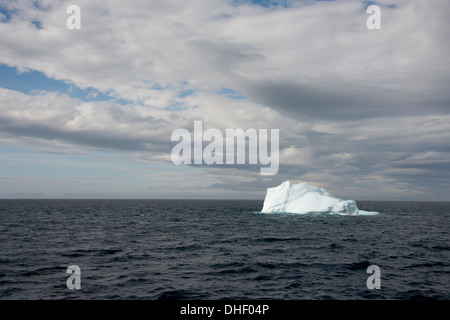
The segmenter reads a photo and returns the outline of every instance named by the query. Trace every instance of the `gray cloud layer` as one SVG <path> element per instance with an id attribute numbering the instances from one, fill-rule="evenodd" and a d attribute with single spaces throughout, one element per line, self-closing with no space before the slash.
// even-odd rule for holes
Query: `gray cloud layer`
<path id="1" fill-rule="evenodd" d="M 87 102 L 50 92 L 27 94 L 0 89 L 0 129 L 2 142 L 48 151 L 62 145 L 129 153 L 141 160 L 170 164 L 170 133 L 177 128 L 192 128 L 193 120 L 203 120 L 206 126 L 218 128 L 280 128 L 280 170 L 277 176 L 264 178 L 258 175 L 257 167 L 201 167 L 203 182 L 218 194 L 222 191 L 237 195 L 262 196 L 266 188 L 287 179 L 315 182 L 334 191 L 365 198 L 446 199 L 450 189 L 446 181 L 449 164 L 450 60 L 450 23 L 446 16 L 450 9 L 449 1 L 398 1 L 393 9 L 386 0 L 378 2 L 382 9 L 382 30 L 370 31 L 365 27 L 366 14 L 362 2 L 345 0 L 332 2 L 293 1 L 290 7 L 264 8 L 249 4 L 233 5 L 231 1 L 199 1 L 134 2 L 110 1 L 100 4 L 84 1 L 77 2 L 82 10 L 82 30 L 69 32 L 65 26 L 67 2 L 40 1 L 38 6 L 22 1 L 1 1 L 0 5 L 11 11 L 11 17 L 0 22 L 0 62 L 23 70 L 38 70 L 53 78 L 67 81 L 82 88 L 91 87 L 110 94 L 114 98 L 131 100 L 132 104 L 122 105 L 116 102 Z M 246 97 L 238 100 L 220 92 L 225 87 Z M 41 30 L 30 21 L 40 21 Z"/>

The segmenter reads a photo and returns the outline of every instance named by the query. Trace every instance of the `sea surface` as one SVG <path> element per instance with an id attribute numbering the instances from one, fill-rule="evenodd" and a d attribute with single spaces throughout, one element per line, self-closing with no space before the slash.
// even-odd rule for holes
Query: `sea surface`
<path id="1" fill-rule="evenodd" d="M 211 300 L 222 299 L 274 299 L 281 300 L 330 299 L 450 299 L 450 252 L 449 239 L 450 203 L 416 202 L 381 202 L 357 201 L 358 209 L 381 212 L 373 216 L 344 216 L 324 214 L 260 214 L 263 201 L 214 200 L 0 200 L 0 299 L 50 299 L 191 299 Z M 73 265 L 80 267 L 81 289 L 69 289 L 67 268 Z M 366 271 L 371 264 L 380 268 L 380 289 L 368 289 L 366 280 L 373 275 Z"/>

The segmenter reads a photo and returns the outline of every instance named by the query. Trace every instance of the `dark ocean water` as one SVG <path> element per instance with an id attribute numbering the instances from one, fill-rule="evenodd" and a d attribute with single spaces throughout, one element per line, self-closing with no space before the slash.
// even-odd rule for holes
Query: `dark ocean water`
<path id="1" fill-rule="evenodd" d="M 357 201 L 358 207 L 363 210 L 381 212 L 375 216 L 360 216 L 261 214 L 262 201 L 153 200 L 0 200 L 0 299 L 281 299 L 292 300 L 315 299 L 450 299 L 450 260 L 449 231 L 450 203 L 398 202 L 379 202 Z M 69 290 L 65 282 L 70 275 L 65 272 L 70 265 L 78 265 L 81 271 L 81 290 Z M 366 283 L 369 276 L 366 272 L 369 265 L 378 265 L 381 271 L 381 289 L 368 290 Z"/>

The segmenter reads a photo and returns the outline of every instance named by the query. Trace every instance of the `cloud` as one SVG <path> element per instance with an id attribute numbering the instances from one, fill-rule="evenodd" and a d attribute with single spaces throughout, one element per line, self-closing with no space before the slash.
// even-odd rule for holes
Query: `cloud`
<path id="1" fill-rule="evenodd" d="M 448 61 L 448 45 L 443 45 L 436 33 L 442 35 L 448 24 L 444 18 L 414 2 L 402 2 L 396 8 L 383 10 L 383 30 L 377 33 L 368 31 L 365 27 L 366 14 L 361 3 L 354 1 L 339 1 L 328 3 L 311 3 L 297 7 L 263 10 L 257 6 L 234 6 L 225 1 L 195 1 L 191 2 L 165 1 L 163 5 L 153 2 L 124 3 L 113 1 L 101 5 L 80 0 L 83 17 L 83 28 L 78 31 L 67 30 L 64 26 L 66 2 L 42 4 L 46 11 L 34 6 L 17 5 L 17 13 L 11 22 L 1 24 L 2 58 L 4 63 L 42 71 L 50 77 L 69 80 L 81 87 L 93 87 L 105 92 L 109 90 L 118 97 L 143 101 L 163 94 L 155 86 L 178 92 L 188 87 L 208 89 L 228 86 L 274 108 L 295 107 L 294 101 L 302 101 L 302 95 L 306 93 L 305 103 L 318 101 L 323 106 L 332 100 L 340 107 L 350 104 L 347 108 L 368 100 L 364 98 L 371 89 L 377 95 L 379 87 L 404 91 L 394 92 L 394 96 L 403 96 L 438 87 L 444 88 L 442 81 L 448 83 L 448 75 L 436 72 L 443 61 Z M 43 29 L 37 29 L 30 23 L 33 19 L 41 22 Z M 268 100 L 263 94 L 269 87 L 274 98 Z M 437 19 L 435 23 L 417 26 L 429 18 Z M 439 2 L 432 7 L 447 6 L 444 2 Z M 423 83 L 416 79 L 430 77 Z M 370 114 L 372 105 L 364 109 Z"/>
<path id="2" fill-rule="evenodd" d="M 93 101 L 83 101 L 64 93 L 45 90 L 27 93 L 0 88 L 0 141 L 5 144 L 22 146 L 43 152 L 78 152 L 92 155 L 94 150 L 122 154 L 131 161 L 158 164 L 170 164 L 170 133 L 177 128 L 192 130 L 194 120 L 203 120 L 204 126 L 224 130 L 228 128 L 280 128 L 280 170 L 276 177 L 260 177 L 257 169 L 246 166 L 225 166 L 166 169 L 163 175 L 150 174 L 161 188 L 169 188 L 168 181 L 180 180 L 179 194 L 194 184 L 199 193 L 262 195 L 266 188 L 287 179 L 315 182 L 337 193 L 347 191 L 357 196 L 388 197 L 391 193 L 407 197 L 416 190 L 430 198 L 438 188 L 441 198 L 450 187 L 441 180 L 448 170 L 449 135 L 450 75 L 447 67 L 450 63 L 449 22 L 445 14 L 450 10 L 448 1 L 425 2 L 401 0 L 393 8 L 387 0 L 377 2 L 382 8 L 382 29 L 371 31 L 365 27 L 366 15 L 363 1 L 292 1 L 262 6 L 246 1 L 205 0 L 191 1 L 110 1 L 103 3 L 80 0 L 83 27 L 79 30 L 68 30 L 65 23 L 68 1 L 0 1 L 0 63 L 16 67 L 18 71 L 37 70 L 50 79 L 63 81 L 75 88 L 87 89 L 87 95 Z M 112 98 L 108 101 L 95 101 L 99 95 Z M 199 173 L 190 185 L 191 172 Z"/>

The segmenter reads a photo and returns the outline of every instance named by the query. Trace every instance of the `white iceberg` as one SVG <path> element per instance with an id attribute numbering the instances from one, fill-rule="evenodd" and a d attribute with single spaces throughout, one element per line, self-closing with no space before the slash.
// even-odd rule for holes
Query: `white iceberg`
<path id="1" fill-rule="evenodd" d="M 306 183 L 292 184 L 287 180 L 279 186 L 267 189 L 267 193 L 264 202 L 262 213 L 294 213 L 298 214 L 319 213 L 325 213 L 347 215 L 370 215 L 377 214 L 377 212 L 367 212 L 358 209 L 355 200 L 343 200 L 332 195 L 325 189 Z"/>

